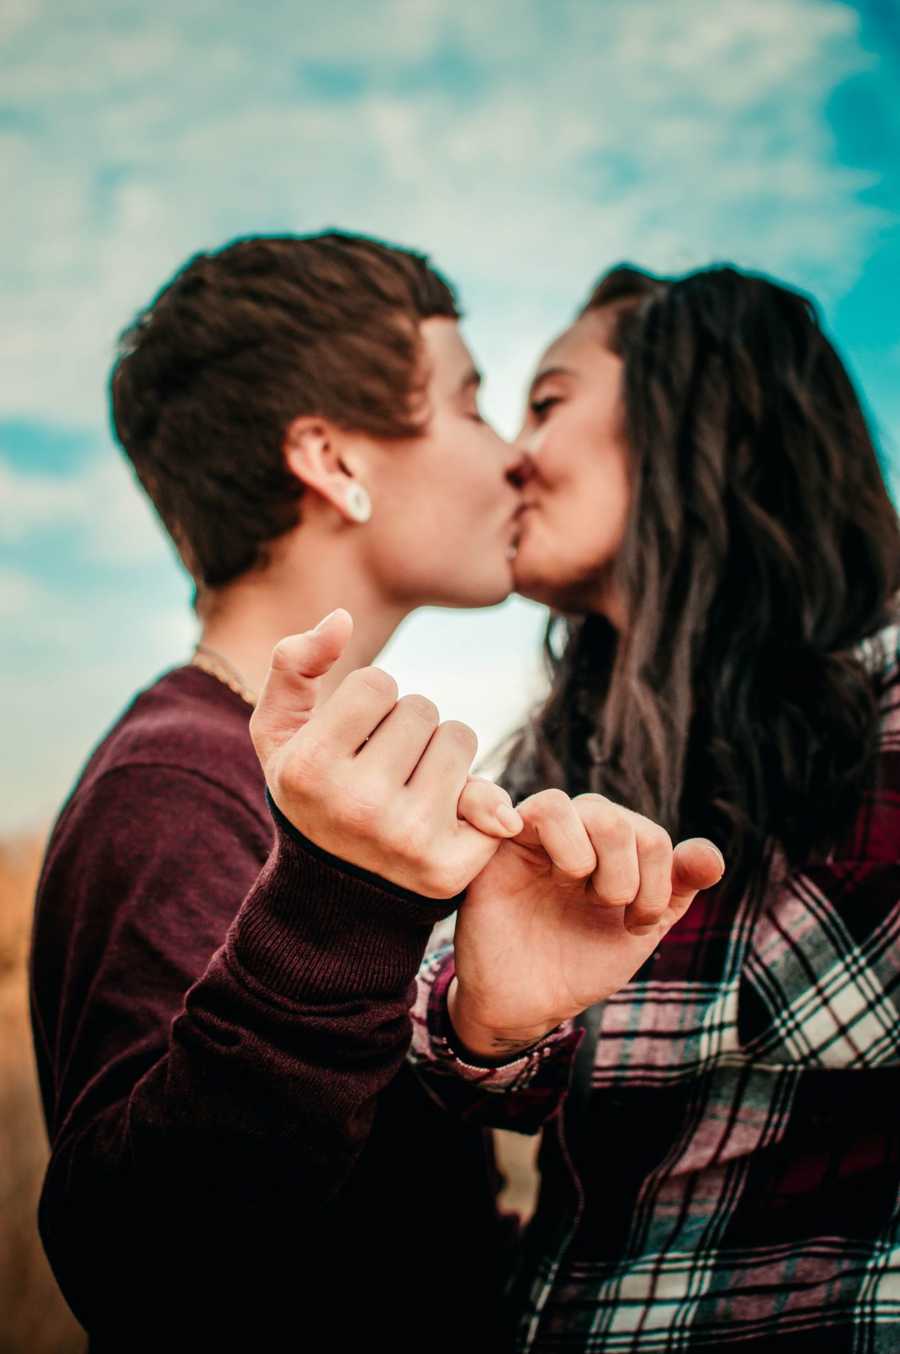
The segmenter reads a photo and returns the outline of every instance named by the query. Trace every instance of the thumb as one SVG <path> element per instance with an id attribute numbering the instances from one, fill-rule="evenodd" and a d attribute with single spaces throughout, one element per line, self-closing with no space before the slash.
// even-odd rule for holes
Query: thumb
<path id="1" fill-rule="evenodd" d="M 681 842 L 674 849 L 672 867 L 672 893 L 670 908 L 679 916 L 686 911 L 698 892 L 714 886 L 724 876 L 725 862 L 720 850 L 709 840 L 704 838 L 691 838 Z"/>
<path id="2" fill-rule="evenodd" d="M 268 673 L 250 722 L 250 735 L 261 764 L 265 768 L 271 756 L 307 722 L 315 708 L 319 693 L 320 680 L 342 656 L 353 630 L 353 619 L 346 610 L 339 608 L 329 614 L 312 630 L 283 638 L 274 648 Z"/>

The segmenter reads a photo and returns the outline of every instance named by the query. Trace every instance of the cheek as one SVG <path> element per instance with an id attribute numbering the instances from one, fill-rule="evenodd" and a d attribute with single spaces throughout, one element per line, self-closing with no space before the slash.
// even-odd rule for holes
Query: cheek
<path id="1" fill-rule="evenodd" d="M 499 462 L 482 443 L 457 422 L 449 426 L 435 425 L 435 435 L 428 444 L 411 449 L 400 474 L 394 478 L 388 497 L 391 533 L 396 542 L 419 557 L 451 554 L 467 547 L 480 528 L 493 522 L 504 488 Z"/>
<path id="2" fill-rule="evenodd" d="M 489 524 L 508 498 L 511 513 L 514 497 L 504 478 L 502 447 L 474 421 L 456 419 L 447 427 L 445 435 L 438 444 L 427 473 L 428 491 L 439 512 L 462 531 L 477 529 L 480 523 Z"/>
<path id="3" fill-rule="evenodd" d="M 540 461 L 541 475 L 549 491 L 547 499 L 579 503 L 577 516 L 594 517 L 626 511 L 629 497 L 627 454 L 621 442 L 611 436 L 598 437 L 595 420 L 588 413 L 574 414 L 567 419 L 560 417 Z"/>
<path id="4" fill-rule="evenodd" d="M 547 457 L 541 454 L 541 492 L 538 496 L 538 506 L 523 540 L 523 555 L 530 554 L 537 565 L 538 555 L 546 556 L 546 568 L 552 560 L 564 575 L 581 576 L 603 567 L 616 553 L 623 537 L 630 501 L 627 462 L 624 448 L 612 441 L 590 443 L 574 418 L 567 428 L 560 419 L 552 441 L 546 444 Z"/>

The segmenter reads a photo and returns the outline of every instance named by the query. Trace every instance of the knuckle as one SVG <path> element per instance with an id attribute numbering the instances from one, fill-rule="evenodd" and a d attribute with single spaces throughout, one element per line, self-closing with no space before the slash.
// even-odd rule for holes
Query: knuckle
<path id="1" fill-rule="evenodd" d="M 470 754 L 470 758 L 474 756 L 477 750 L 478 742 L 477 737 L 472 729 L 467 725 L 459 721 L 451 720 L 440 725 L 442 735 L 450 744 Z"/>
<path id="2" fill-rule="evenodd" d="M 371 666 L 359 669 L 348 678 L 363 691 L 387 703 L 396 703 L 399 692 L 397 682 L 390 674 L 379 668 Z"/>
<path id="3" fill-rule="evenodd" d="M 548 788 L 535 796 L 532 802 L 533 807 L 540 810 L 543 816 L 553 819 L 561 818 L 568 813 L 570 800 L 563 790 L 556 788 Z"/>
<path id="4" fill-rule="evenodd" d="M 674 850 L 670 834 L 661 826 L 648 820 L 646 824 L 642 824 L 638 833 L 638 840 L 643 852 L 657 856 L 666 856 Z"/>
<path id="5" fill-rule="evenodd" d="M 607 849 L 624 849 L 631 845 L 635 839 L 634 829 L 627 819 L 617 813 L 604 813 L 598 825 Z"/>
<path id="6" fill-rule="evenodd" d="M 438 708 L 430 699 L 423 695 L 415 693 L 401 697 L 397 704 L 398 708 L 417 716 L 431 726 L 437 726 L 439 722 L 439 715 Z"/>

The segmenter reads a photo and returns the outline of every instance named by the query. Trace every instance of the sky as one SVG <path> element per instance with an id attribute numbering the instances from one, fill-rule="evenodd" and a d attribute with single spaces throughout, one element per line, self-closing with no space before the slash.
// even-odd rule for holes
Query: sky
<path id="1" fill-rule="evenodd" d="M 461 290 L 467 338 L 487 376 L 483 409 L 507 436 L 515 433 L 524 386 L 543 346 L 566 325 L 598 274 L 623 258 L 666 272 L 727 259 L 811 291 L 866 398 L 894 488 L 900 484 L 900 10 L 897 0 L 752 0 L 473 0 L 333 0 L 329 6 L 284 0 L 128 3 L 105 0 L 4 0 L 0 13 L 0 174 L 6 187 L 0 223 L 0 685 L 4 755 L 0 767 L 0 834 L 39 828 L 51 819 L 95 743 L 138 689 L 189 655 L 195 638 L 190 586 L 109 434 L 105 386 L 118 331 L 192 253 L 246 233 L 341 227 L 427 250 Z M 407 690 L 424 690 L 450 718 L 469 721 L 486 750 L 518 721 L 540 691 L 541 607 L 516 599 L 485 613 L 420 612 L 405 623 L 379 660 Z"/>

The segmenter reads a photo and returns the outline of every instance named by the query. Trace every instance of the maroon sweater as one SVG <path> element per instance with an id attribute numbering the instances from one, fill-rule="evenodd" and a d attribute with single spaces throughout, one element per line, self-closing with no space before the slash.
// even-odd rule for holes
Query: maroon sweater
<path id="1" fill-rule="evenodd" d="M 248 733 L 249 708 L 237 695 L 196 667 L 179 667 L 140 694 L 92 755 L 51 834 L 38 890 L 30 968 L 34 1038 L 51 1155 L 39 1207 L 40 1234 L 62 1291 L 91 1338 L 92 1354 L 159 1348 L 351 1348 L 381 1337 L 393 1349 L 449 1349 L 469 1331 L 491 1337 L 500 1250 L 490 1154 L 483 1136 L 438 1109 L 406 1063 L 414 979 L 432 925 L 456 905 L 424 899 L 337 860 L 298 834 L 271 802 Z"/>

